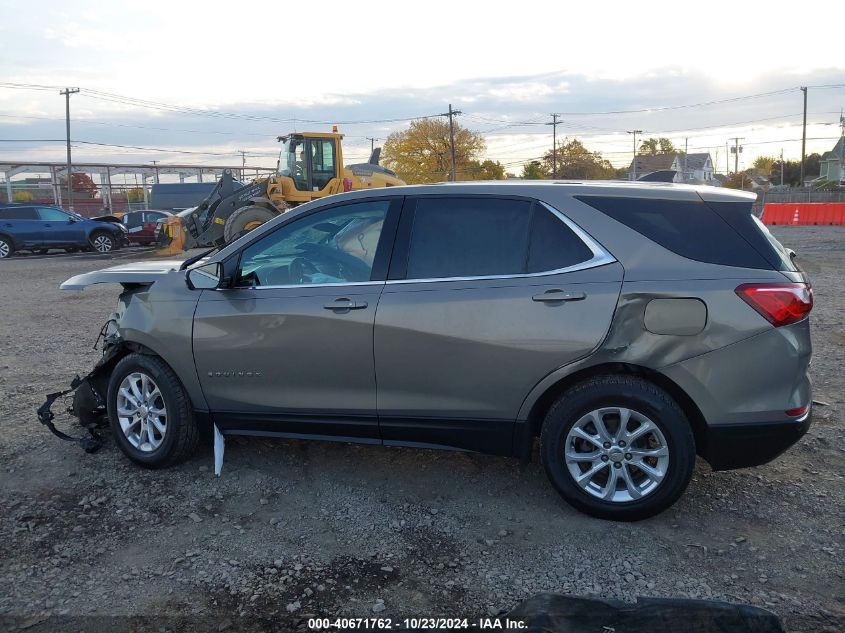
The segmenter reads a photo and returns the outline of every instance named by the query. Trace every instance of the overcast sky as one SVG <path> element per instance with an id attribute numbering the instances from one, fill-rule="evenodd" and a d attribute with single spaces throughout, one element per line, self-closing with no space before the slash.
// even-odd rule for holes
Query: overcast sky
<path id="1" fill-rule="evenodd" d="M 240 150 L 247 151 L 247 164 L 272 165 L 277 148 L 275 136 L 291 130 L 328 130 L 335 121 L 346 135 L 346 159 L 367 159 L 371 137 L 383 138 L 406 125 L 409 118 L 445 112 L 450 102 L 463 112 L 460 123 L 486 135 L 489 156 L 518 174 L 524 161 L 540 156 L 551 144 L 550 112 L 563 113 L 559 135 L 576 136 L 617 165 L 629 164 L 633 145 L 625 130 L 643 129 L 646 136 L 668 135 L 680 147 L 688 139 L 690 151 L 711 151 L 720 172 L 725 166 L 725 141 L 744 136 L 741 167 L 760 154 L 800 156 L 802 96 L 797 86 L 809 84 L 808 152 L 830 150 L 839 134 L 839 112 L 845 104 L 845 64 L 841 19 L 821 19 L 817 11 L 780 13 L 775 5 L 736 2 L 556 3 L 263 2 L 78 2 L 43 0 L 36 5 L 0 0 L 0 82 L 84 88 L 71 98 L 75 160 L 97 161 L 241 164 Z M 31 90 L 0 87 L 0 160 L 63 160 L 63 143 L 10 139 L 64 139 L 64 101 L 55 88 Z M 90 145 L 82 142 L 165 149 L 158 151 Z M 153 108 L 110 95 L 157 102 Z M 672 108 L 721 100 L 699 107 Z"/>

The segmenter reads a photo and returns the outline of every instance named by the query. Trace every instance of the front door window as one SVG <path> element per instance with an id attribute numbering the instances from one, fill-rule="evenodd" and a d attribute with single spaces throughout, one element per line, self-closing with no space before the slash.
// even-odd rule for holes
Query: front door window
<path id="1" fill-rule="evenodd" d="M 242 255 L 236 285 L 243 287 L 286 285 L 307 285 L 369 281 L 384 223 L 390 204 L 389 199 L 349 204 L 310 215 L 277 229 L 245 249 Z"/>

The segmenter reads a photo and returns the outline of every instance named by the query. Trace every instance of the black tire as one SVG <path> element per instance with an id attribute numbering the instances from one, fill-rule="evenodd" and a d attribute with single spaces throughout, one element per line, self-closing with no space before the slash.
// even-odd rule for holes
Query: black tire
<path id="1" fill-rule="evenodd" d="M 199 436 L 199 430 L 194 418 L 189 398 L 175 373 L 161 358 L 150 355 L 135 353 L 128 355 L 119 361 L 113 370 L 109 383 L 107 401 L 108 415 L 112 431 L 117 443 L 126 456 L 136 463 L 149 468 L 161 468 L 176 464 L 189 458 L 195 451 Z M 117 400 L 119 387 L 125 378 L 134 372 L 141 372 L 152 378 L 161 394 L 167 411 L 165 432 L 158 447 L 151 451 L 144 451 L 132 445 L 122 430 L 117 413 Z"/>
<path id="2" fill-rule="evenodd" d="M 275 217 L 277 213 L 264 207 L 256 206 L 247 206 L 233 212 L 225 222 L 223 234 L 225 243 L 228 244 L 260 225 Z"/>
<path id="3" fill-rule="evenodd" d="M 105 253 L 109 253 L 117 250 L 117 240 L 108 231 L 98 230 L 91 233 L 89 240 L 91 249 L 96 252 Z M 102 246 L 102 248 L 98 248 L 98 244 Z"/>
<path id="4" fill-rule="evenodd" d="M 50 249 L 38 249 L 36 253 L 40 255 L 44 255 L 48 254 Z"/>
<path id="5" fill-rule="evenodd" d="M 11 257 L 14 253 L 14 245 L 10 239 L 4 236 L 0 236 L 0 259 L 5 258 Z"/>
<path id="6" fill-rule="evenodd" d="M 563 498 L 576 509 L 598 518 L 623 521 L 636 521 L 656 515 L 671 506 L 685 490 L 692 476 L 696 454 L 694 440 L 690 424 L 678 404 L 662 389 L 639 377 L 618 375 L 597 376 L 572 387 L 562 394 L 546 414 L 541 433 L 541 456 L 548 477 Z M 607 501 L 589 493 L 577 483 L 569 470 L 565 456 L 567 437 L 573 426 L 588 413 L 604 407 L 625 407 L 645 416 L 655 424 L 665 439 L 669 454 L 664 477 L 651 492 L 638 499 L 627 501 Z M 627 464 L 622 464 L 625 472 L 638 472 Z M 610 467 L 618 465 L 602 457 Z"/>

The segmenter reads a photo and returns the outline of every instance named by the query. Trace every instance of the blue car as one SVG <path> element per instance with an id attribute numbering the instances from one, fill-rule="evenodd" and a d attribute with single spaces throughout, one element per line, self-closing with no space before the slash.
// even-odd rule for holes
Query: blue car
<path id="1" fill-rule="evenodd" d="M 27 204 L 1 204 L 0 209 L 0 258 L 10 257 L 15 251 L 25 250 L 43 252 L 53 249 L 62 249 L 72 252 L 84 249 L 107 253 L 117 249 L 127 243 L 127 230 L 122 224 L 88 219 L 74 213 L 65 211 L 56 207 Z"/>

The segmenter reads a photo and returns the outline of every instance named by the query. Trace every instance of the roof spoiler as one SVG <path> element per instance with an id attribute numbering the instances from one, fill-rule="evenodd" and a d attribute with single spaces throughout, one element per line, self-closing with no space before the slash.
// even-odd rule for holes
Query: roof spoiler
<path id="1" fill-rule="evenodd" d="M 674 182 L 674 178 L 677 173 L 677 170 L 659 170 L 644 175 L 636 180 L 639 182 L 664 182 L 669 183 Z"/>

